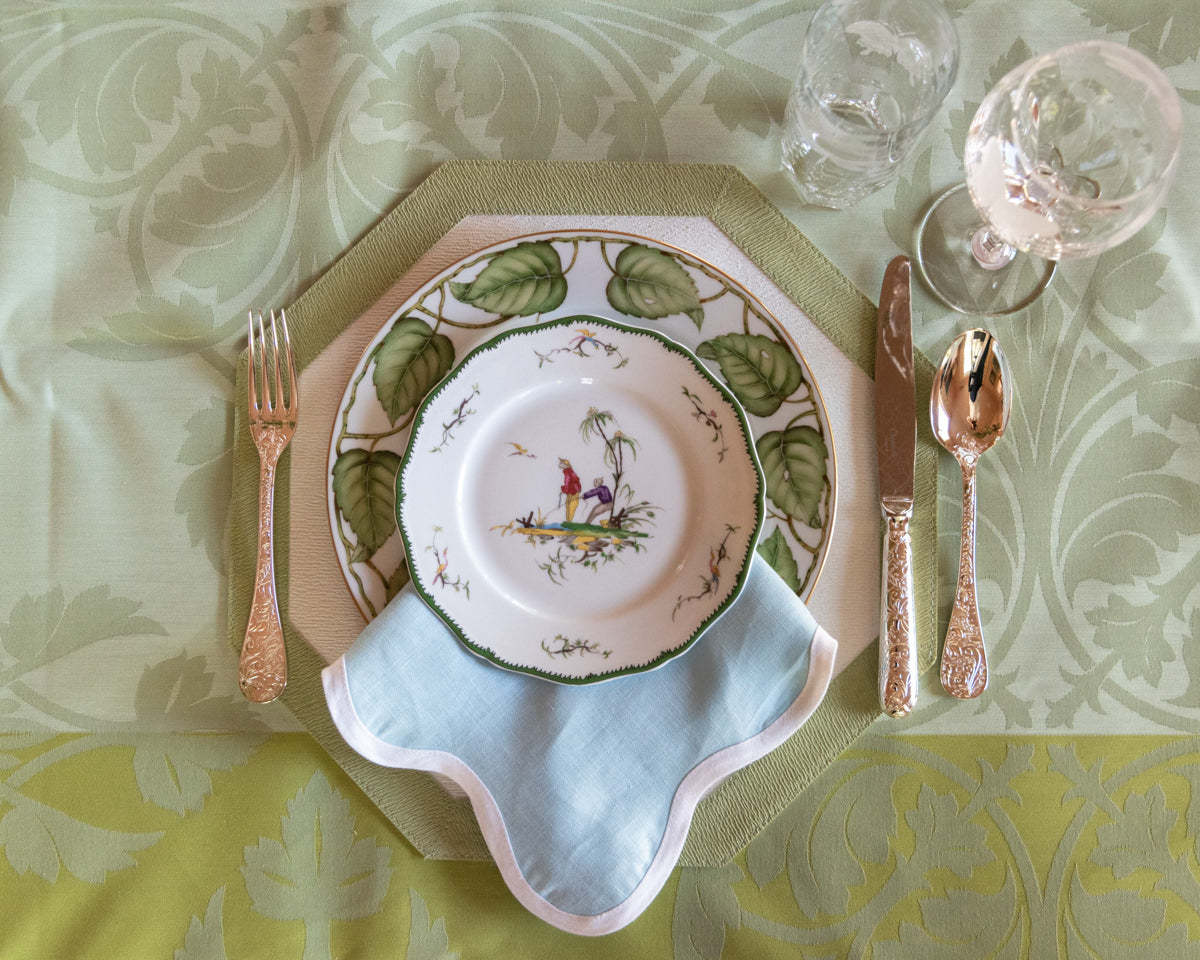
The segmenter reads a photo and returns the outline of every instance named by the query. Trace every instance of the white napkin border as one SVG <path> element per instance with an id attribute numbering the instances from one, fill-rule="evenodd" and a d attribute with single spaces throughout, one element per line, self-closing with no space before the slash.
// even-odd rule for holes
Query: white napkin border
<path id="1" fill-rule="evenodd" d="M 342 656 L 322 671 L 322 680 L 332 719 L 344 739 L 359 754 L 380 766 L 418 770 L 447 777 L 461 788 L 468 798 L 486 843 L 507 886 L 520 903 L 535 916 L 566 932 L 587 936 L 609 934 L 629 924 L 645 910 L 664 886 L 680 855 L 698 802 L 725 778 L 777 748 L 805 723 L 821 702 L 833 677 L 838 642 L 819 625 L 811 641 L 808 676 L 804 688 L 780 716 L 755 736 L 712 753 L 689 771 L 675 792 L 660 845 L 640 882 L 623 902 L 597 915 L 577 915 L 558 908 L 542 897 L 527 882 L 518 865 L 499 807 L 485 784 L 470 766 L 453 754 L 443 751 L 408 748 L 391 744 L 376 736 L 362 721 L 353 704 Z"/>

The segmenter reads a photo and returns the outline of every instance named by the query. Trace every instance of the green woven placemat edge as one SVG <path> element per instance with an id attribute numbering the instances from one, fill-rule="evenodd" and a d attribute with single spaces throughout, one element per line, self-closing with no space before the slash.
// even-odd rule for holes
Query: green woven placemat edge
<path id="1" fill-rule="evenodd" d="M 875 308 L 734 166 L 704 164 L 470 161 L 450 161 L 439 167 L 287 309 L 301 368 L 321 353 L 346 326 L 376 301 L 428 248 L 464 217 L 474 214 L 705 216 L 722 229 L 802 308 L 848 357 L 869 374 L 873 371 Z M 798 734 L 773 753 L 731 777 L 700 804 L 679 863 L 698 866 L 726 863 L 877 717 L 875 651 L 872 646 L 835 679 L 821 707 Z M 289 654 L 290 680 L 282 702 L 422 854 L 431 858 L 482 859 L 489 856 L 467 801 L 451 801 L 426 774 L 383 769 L 360 758 L 340 739 L 328 715 L 318 673 L 323 663 L 287 618 L 288 460 L 284 455 L 276 495 L 277 583 Z M 239 402 L 235 422 L 228 626 L 231 645 L 239 647 L 250 604 L 256 544 L 258 462 L 245 419 L 245 406 Z M 934 663 L 936 623 L 936 448 L 924 416 L 920 416 L 914 532 L 915 584 L 919 611 L 918 634 L 922 673 Z M 918 397 L 927 396 L 935 365 L 917 354 Z M 245 397 L 246 353 L 238 366 L 238 398 Z"/>

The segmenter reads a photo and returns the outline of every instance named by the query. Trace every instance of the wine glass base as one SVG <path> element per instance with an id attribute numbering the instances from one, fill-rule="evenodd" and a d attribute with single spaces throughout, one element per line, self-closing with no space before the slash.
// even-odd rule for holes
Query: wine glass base
<path id="1" fill-rule="evenodd" d="M 986 316 L 998 316 L 1012 313 L 1029 305 L 1043 292 L 1055 272 L 1056 262 L 1020 252 L 1007 265 L 997 269 L 985 269 L 978 264 L 972 252 L 972 239 L 983 223 L 965 185 L 961 184 L 940 195 L 930 206 L 917 229 L 916 246 L 917 265 L 926 286 L 948 306 L 963 313 Z"/>

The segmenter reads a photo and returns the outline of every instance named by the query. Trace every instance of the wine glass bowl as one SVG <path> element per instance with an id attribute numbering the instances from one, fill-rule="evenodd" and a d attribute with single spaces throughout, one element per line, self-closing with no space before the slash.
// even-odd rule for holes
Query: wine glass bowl
<path id="1" fill-rule="evenodd" d="M 1182 118 L 1178 95 L 1162 71 L 1146 57 L 1117 43 L 1089 40 L 1029 60 L 1008 73 L 983 100 L 968 130 L 964 160 L 967 182 L 936 200 L 918 231 L 917 260 L 927 283 L 949 305 L 968 313 L 1000 314 L 1024 307 L 1045 288 L 1057 260 L 1094 256 L 1123 242 L 1142 228 L 1161 204 L 1177 164 Z"/>

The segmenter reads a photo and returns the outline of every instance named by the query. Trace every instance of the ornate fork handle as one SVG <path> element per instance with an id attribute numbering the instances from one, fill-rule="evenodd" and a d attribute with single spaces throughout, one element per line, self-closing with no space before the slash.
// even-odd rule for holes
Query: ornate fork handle
<path id="1" fill-rule="evenodd" d="M 941 681 L 946 691 L 957 698 L 968 699 L 981 695 L 987 685 L 988 675 L 984 641 L 977 603 L 975 554 L 976 530 L 976 459 L 965 455 L 959 458 L 963 481 L 963 508 L 959 570 L 955 600 L 943 648 L 941 666 Z"/>
<path id="2" fill-rule="evenodd" d="M 259 520 L 257 561 L 254 591 L 250 615 L 239 662 L 239 683 L 246 698 L 254 702 L 269 702 L 279 696 L 287 682 L 286 653 L 276 594 L 273 541 L 273 506 L 276 469 L 280 455 L 290 439 L 291 434 L 280 427 L 265 425 L 255 438 L 260 457 Z"/>

